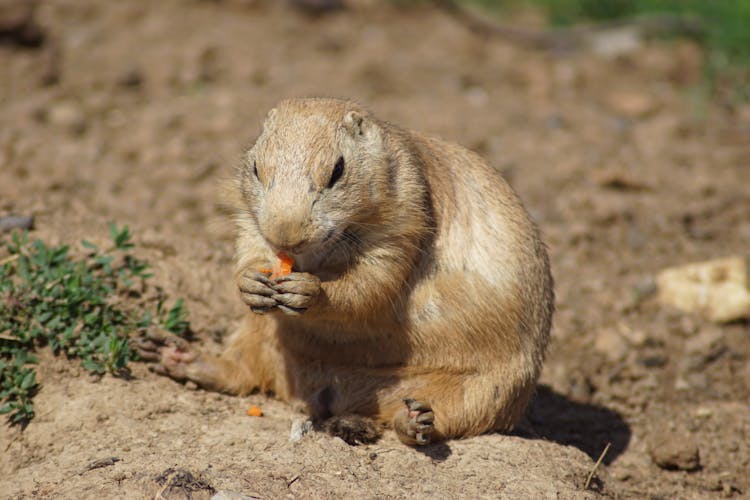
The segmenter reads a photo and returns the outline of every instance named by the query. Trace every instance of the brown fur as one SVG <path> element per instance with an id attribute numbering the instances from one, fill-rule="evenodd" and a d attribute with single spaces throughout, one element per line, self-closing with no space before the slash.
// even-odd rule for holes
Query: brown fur
<path id="1" fill-rule="evenodd" d="M 296 256 L 295 271 L 319 280 L 320 292 L 306 304 L 300 316 L 287 316 L 275 310 L 263 315 L 249 313 L 221 359 L 202 357 L 187 367 L 187 376 L 207 387 L 242 394 L 258 388 L 272 391 L 283 399 L 301 398 L 317 417 L 363 415 L 389 426 L 404 410 L 403 397 L 427 402 L 435 413 L 433 440 L 474 435 L 493 430 L 510 430 L 524 410 L 533 391 L 548 342 L 553 303 L 552 281 L 546 251 L 535 227 L 509 185 L 477 155 L 457 145 L 402 129 L 380 120 L 351 101 L 327 99 L 294 99 L 281 102 L 266 120 L 264 130 L 239 171 L 236 194 L 237 217 L 236 276 L 269 266 L 277 248 L 303 248 Z M 331 189 L 326 188 L 339 155 L 345 158 L 344 175 Z M 337 233 L 333 240 L 323 241 L 330 228 Z"/>

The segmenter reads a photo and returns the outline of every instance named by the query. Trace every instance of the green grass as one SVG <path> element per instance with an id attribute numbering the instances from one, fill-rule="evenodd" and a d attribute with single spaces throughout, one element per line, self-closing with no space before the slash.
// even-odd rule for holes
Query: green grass
<path id="1" fill-rule="evenodd" d="M 727 102 L 750 101 L 750 0 L 518 0 L 524 3 L 540 6 L 546 11 L 552 25 L 569 25 L 581 22 L 626 19 L 644 15 L 665 14 L 675 15 L 698 21 L 703 33 L 698 40 L 705 49 L 704 81 L 700 86 L 699 92 L 705 95 L 723 95 Z"/>
<path id="2" fill-rule="evenodd" d="M 472 5 L 501 16 L 506 12 L 522 6 L 535 6 L 542 9 L 553 26 L 568 26 L 581 23 L 618 20 L 653 14 L 664 14 L 684 16 L 697 20 L 703 26 L 704 34 L 701 40 L 708 50 L 721 54 L 730 61 L 750 66 L 750 0 L 455 0 L 457 4 Z M 397 5 L 402 6 L 430 4 L 430 0 L 390 0 Z"/>
<path id="3" fill-rule="evenodd" d="M 78 259 L 71 257 L 68 245 L 50 246 L 39 240 L 29 241 L 26 233 L 16 232 L 4 243 L 8 256 L 0 259 L 0 414 L 7 414 L 11 423 L 27 423 L 34 417 L 33 398 L 39 389 L 35 368 L 37 359 L 34 353 L 40 346 L 49 346 L 55 354 L 79 359 L 83 368 L 95 374 L 128 374 L 127 363 L 137 358 L 130 346 L 129 338 L 151 327 L 159 327 L 177 334 L 185 334 L 190 330 L 182 300 L 178 299 L 170 309 L 165 308 L 165 298 L 146 299 L 147 281 L 151 276 L 148 264 L 132 256 L 129 252 L 133 247 L 129 230 L 110 223 L 112 246 L 103 250 L 86 241 L 81 242 L 86 255 Z"/>
<path id="4" fill-rule="evenodd" d="M 580 24 L 632 19 L 641 16 L 666 14 L 696 21 L 701 28 L 701 35 L 695 38 L 703 47 L 706 53 L 704 72 L 705 77 L 696 93 L 707 96 L 720 94 L 727 103 L 750 100 L 750 0 L 455 0 L 459 4 L 476 6 L 501 18 L 509 11 L 523 6 L 541 8 L 552 26 L 562 27 Z M 403 0 L 399 3 L 410 3 Z"/>
<path id="5" fill-rule="evenodd" d="M 526 2 L 543 7 L 548 14 L 551 22 L 556 25 L 568 25 L 583 21 L 601 21 L 627 18 L 647 14 L 670 14 L 690 17 L 700 21 L 705 31 L 703 41 L 709 50 L 721 52 L 729 58 L 750 63 L 750 0 L 718 0 L 714 1 L 698 0 L 525 0 Z"/>

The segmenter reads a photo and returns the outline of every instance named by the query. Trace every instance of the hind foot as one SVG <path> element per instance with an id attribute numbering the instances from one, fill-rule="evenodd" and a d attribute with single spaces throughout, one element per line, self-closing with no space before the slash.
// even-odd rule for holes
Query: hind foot
<path id="1" fill-rule="evenodd" d="M 192 350 L 186 340 L 164 330 L 150 329 L 143 338 L 134 340 L 133 347 L 142 360 L 150 364 L 149 369 L 155 373 L 169 377 L 179 382 L 192 381 L 199 385 L 207 386 L 210 378 L 206 376 L 206 368 L 200 359 L 200 354 Z"/>
<path id="2" fill-rule="evenodd" d="M 410 398 L 405 398 L 403 401 L 407 407 L 394 415 L 393 425 L 399 439 L 405 444 L 422 446 L 430 443 L 434 429 L 434 414 L 431 407 L 428 403 Z"/>
<path id="3" fill-rule="evenodd" d="M 341 438 L 350 445 L 355 445 L 372 443 L 378 440 L 382 435 L 382 428 L 371 418 L 354 415 L 348 416 L 337 416 L 329 418 L 322 422 L 318 427 L 322 430 L 333 436 Z"/>

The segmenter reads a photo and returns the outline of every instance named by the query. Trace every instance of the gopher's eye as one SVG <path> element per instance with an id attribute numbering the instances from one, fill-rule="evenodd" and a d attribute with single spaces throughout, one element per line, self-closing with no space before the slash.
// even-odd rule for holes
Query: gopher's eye
<path id="1" fill-rule="evenodd" d="M 344 159 L 342 155 L 337 161 L 334 166 L 330 180 L 327 187 L 330 188 L 339 180 L 343 173 L 344 169 Z"/>
<path id="2" fill-rule="evenodd" d="M 259 179 L 258 171 L 257 169 L 257 165 L 255 161 L 253 163 L 253 172 L 256 179 Z"/>

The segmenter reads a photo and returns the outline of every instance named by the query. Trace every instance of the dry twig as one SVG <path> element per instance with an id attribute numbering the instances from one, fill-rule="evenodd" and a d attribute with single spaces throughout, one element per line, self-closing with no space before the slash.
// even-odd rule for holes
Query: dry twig
<path id="1" fill-rule="evenodd" d="M 592 480 L 595 473 L 597 469 L 602 462 L 612 443 L 607 443 L 607 444 L 598 459 L 594 466 L 590 472 L 584 484 L 583 490 L 587 490 L 589 488 L 591 480 Z"/>

